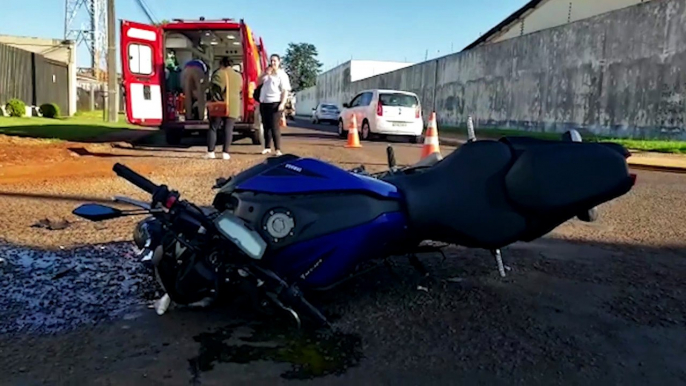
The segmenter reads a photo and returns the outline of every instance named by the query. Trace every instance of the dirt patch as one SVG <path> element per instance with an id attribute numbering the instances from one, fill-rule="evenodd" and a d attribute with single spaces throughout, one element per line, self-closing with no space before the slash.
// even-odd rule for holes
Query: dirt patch
<path id="1" fill-rule="evenodd" d="M 68 149 L 69 144 L 62 142 L 11 137 L 5 136 L 0 136 L 0 169 L 12 165 L 23 165 L 35 163 L 44 163 L 59 162 L 71 159 L 71 155 Z"/>

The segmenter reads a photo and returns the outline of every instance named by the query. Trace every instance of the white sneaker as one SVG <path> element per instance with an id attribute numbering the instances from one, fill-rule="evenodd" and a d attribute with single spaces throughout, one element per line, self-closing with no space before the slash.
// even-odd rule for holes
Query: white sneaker
<path id="1" fill-rule="evenodd" d="M 261 154 L 267 154 L 271 153 L 271 149 L 264 149 Z"/>
<path id="2" fill-rule="evenodd" d="M 275 154 L 277 156 L 282 156 L 283 153 L 279 150 L 277 150 Z"/>
<path id="3" fill-rule="evenodd" d="M 229 153 L 223 152 L 222 155 L 222 159 L 225 160 L 229 160 L 230 158 L 230 157 Z"/>
<path id="4" fill-rule="evenodd" d="M 215 153 L 213 152 L 209 152 L 203 157 L 206 159 L 215 159 L 216 157 Z"/>

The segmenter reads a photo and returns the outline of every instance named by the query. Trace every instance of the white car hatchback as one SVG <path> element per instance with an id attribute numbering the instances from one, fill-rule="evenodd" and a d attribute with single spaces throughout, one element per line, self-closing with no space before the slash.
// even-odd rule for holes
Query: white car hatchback
<path id="1" fill-rule="evenodd" d="M 312 116 L 311 120 L 313 124 L 318 124 L 324 122 L 331 124 L 336 124 L 338 121 L 340 112 L 338 107 L 334 104 L 330 103 L 319 103 L 312 111 Z"/>
<path id="2" fill-rule="evenodd" d="M 373 135 L 386 135 L 410 137 L 411 142 L 416 143 L 420 142 L 424 126 L 420 101 L 416 94 L 410 92 L 394 90 L 377 90 L 364 90 L 353 98 L 350 103 L 344 103 L 338 123 L 338 134 L 344 139 L 347 135 L 347 131 L 352 115 L 356 116 L 361 141 L 368 140 Z"/>

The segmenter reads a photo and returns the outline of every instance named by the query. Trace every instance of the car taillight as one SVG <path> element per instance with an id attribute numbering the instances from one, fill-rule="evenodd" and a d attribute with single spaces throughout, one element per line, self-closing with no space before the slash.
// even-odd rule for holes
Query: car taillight
<path id="1" fill-rule="evenodd" d="M 421 111 L 419 107 L 417 106 L 415 110 L 415 118 L 419 119 L 421 115 Z"/>
<path id="2" fill-rule="evenodd" d="M 377 115 L 379 116 L 383 116 L 383 106 L 380 100 L 377 105 Z"/>

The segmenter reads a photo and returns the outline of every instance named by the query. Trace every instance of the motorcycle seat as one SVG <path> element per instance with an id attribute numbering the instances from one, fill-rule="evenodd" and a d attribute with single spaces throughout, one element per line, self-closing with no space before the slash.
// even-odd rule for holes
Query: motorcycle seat
<path id="1" fill-rule="evenodd" d="M 471 247 L 497 249 L 517 241 L 528 241 L 542 236 L 560 224 L 582 212 L 628 192 L 633 184 L 625 159 L 617 148 L 601 144 L 521 139 L 512 145 L 507 141 L 493 141 L 483 140 L 465 144 L 431 168 L 416 174 L 390 176 L 387 181 L 395 185 L 404 196 L 412 234 L 418 239 L 440 241 Z"/>
<path id="2" fill-rule="evenodd" d="M 513 208 L 506 194 L 505 177 L 513 160 L 513 152 L 506 144 L 495 141 L 477 141 L 463 145 L 431 168 L 421 173 L 391 176 L 386 181 L 395 185 L 404 195 L 413 235 L 421 240 L 431 240 L 448 242 L 470 247 L 487 247 L 498 248 L 516 241 L 520 235 L 526 231 L 527 219 Z"/>
<path id="3" fill-rule="evenodd" d="M 552 140 L 547 140 L 529 137 L 523 137 L 512 136 L 501 138 L 499 141 L 506 144 L 511 147 L 515 153 L 519 154 L 526 150 L 530 150 L 536 147 L 564 144 L 569 142 L 564 142 Z M 613 150 L 622 155 L 622 157 L 627 158 L 631 155 L 629 151 L 620 144 L 609 142 L 600 142 L 595 144 L 597 144 Z M 581 144 L 591 144 L 593 143 L 583 142 Z"/>
<path id="4" fill-rule="evenodd" d="M 525 145 L 522 141 L 511 147 L 519 154 L 505 177 L 506 193 L 518 209 L 537 215 L 547 214 L 553 211 L 579 213 L 618 195 L 626 193 L 631 186 L 626 159 L 617 148 L 596 143 L 583 143 L 552 141 L 535 144 L 533 141 Z M 502 143 L 513 143 L 509 140 Z"/>

